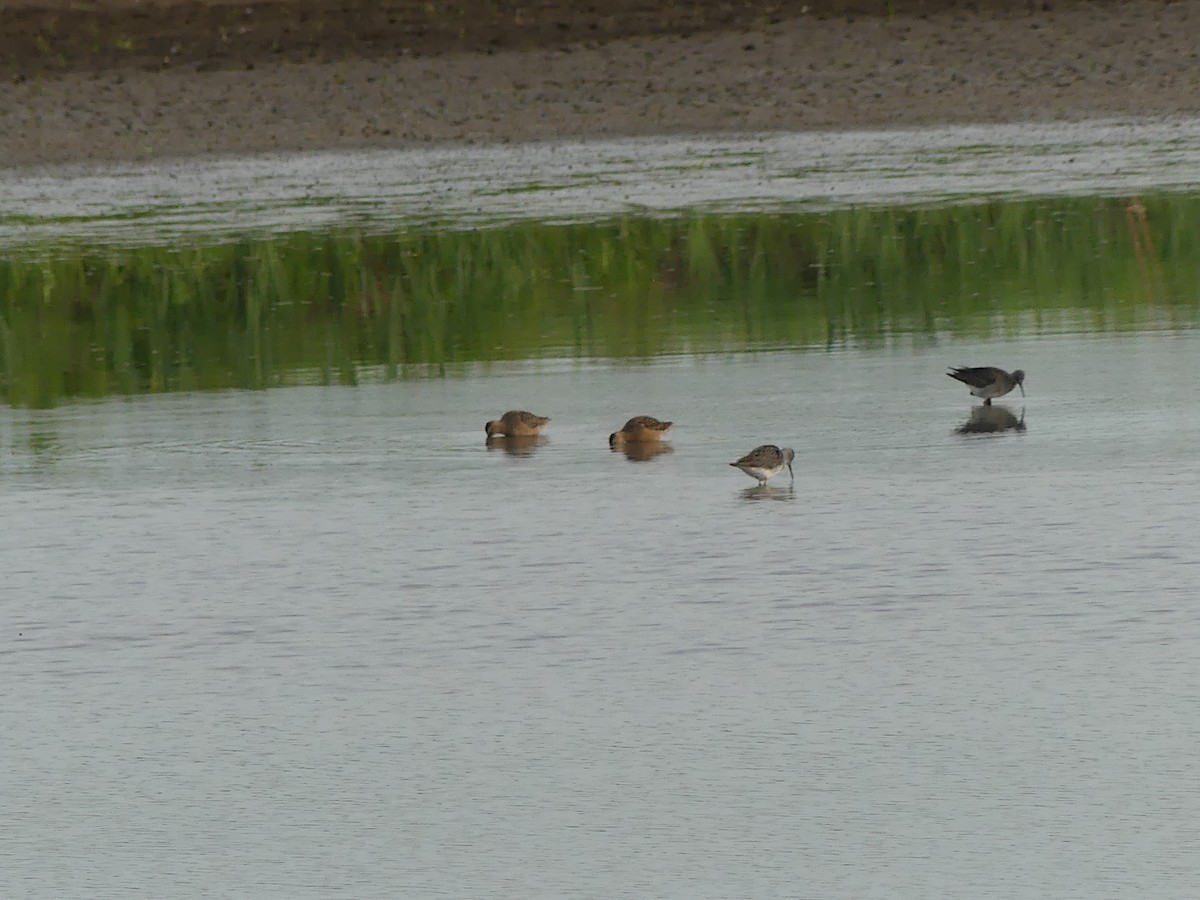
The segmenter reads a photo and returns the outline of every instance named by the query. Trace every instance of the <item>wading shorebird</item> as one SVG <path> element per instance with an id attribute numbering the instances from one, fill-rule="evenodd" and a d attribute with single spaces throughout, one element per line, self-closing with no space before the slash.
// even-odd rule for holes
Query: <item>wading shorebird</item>
<path id="1" fill-rule="evenodd" d="M 543 427 L 551 420 L 547 417 L 539 416 L 523 410 L 513 410 L 505 413 L 499 419 L 487 422 L 485 426 L 485 432 L 488 437 L 499 436 L 531 436 L 540 434 Z"/>
<path id="2" fill-rule="evenodd" d="M 783 448 L 773 445 L 762 445 L 751 451 L 740 459 L 730 465 L 740 469 L 748 475 L 758 480 L 760 486 L 765 485 L 769 479 L 780 472 L 786 464 L 794 482 L 794 473 L 792 466 L 795 454 L 791 448 Z"/>
<path id="3" fill-rule="evenodd" d="M 995 367 L 954 367 L 947 375 L 969 386 L 971 394 L 984 399 L 984 405 L 990 406 L 993 398 L 1006 395 L 1016 387 L 1020 387 L 1022 396 L 1025 395 L 1023 384 L 1025 373 L 1018 369 L 1011 373 Z"/>
<path id="4" fill-rule="evenodd" d="M 625 443 L 645 443 L 661 441 L 673 423 L 661 421 L 653 417 L 644 415 L 630 418 L 619 431 L 612 433 L 609 437 L 609 446 L 615 448 Z"/>

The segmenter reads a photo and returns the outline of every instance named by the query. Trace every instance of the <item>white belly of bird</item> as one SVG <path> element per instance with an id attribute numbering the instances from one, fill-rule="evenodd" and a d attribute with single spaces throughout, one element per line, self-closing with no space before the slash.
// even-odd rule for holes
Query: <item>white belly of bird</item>
<path id="1" fill-rule="evenodd" d="M 772 477 L 780 471 L 782 467 L 748 467 L 740 467 L 746 474 L 761 481 L 765 481 Z"/>

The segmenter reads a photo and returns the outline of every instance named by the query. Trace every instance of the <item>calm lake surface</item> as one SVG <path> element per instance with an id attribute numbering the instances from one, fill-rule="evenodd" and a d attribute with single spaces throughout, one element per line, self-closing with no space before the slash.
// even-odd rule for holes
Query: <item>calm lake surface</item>
<path id="1" fill-rule="evenodd" d="M 1200 882 L 1197 777 L 1200 553 L 1195 540 L 1200 332 L 1185 329 L 1015 337 L 983 343 L 904 337 L 875 348 L 669 356 L 641 362 L 554 360 L 485 366 L 457 378 L 338 387 L 144 396 L 0 413 L 4 641 L 0 649 L 6 835 L 0 843 L 0 892 L 7 896 L 506 897 L 1193 897 Z M 1028 396 L 1004 398 L 1022 429 L 959 435 L 976 402 L 943 369 L 962 362 L 1026 368 Z M 676 420 L 670 452 L 639 462 L 609 450 L 605 437 L 634 412 Z M 544 442 L 522 453 L 484 445 L 483 422 L 514 406 L 553 416 Z M 797 448 L 795 490 L 784 472 L 764 490 L 726 463 L 768 440 Z"/>
<path id="2" fill-rule="evenodd" d="M 0 590 L 1 767 L 0 897 L 537 898 L 1193 898 L 1200 895 L 1200 647 L 1199 446 L 1200 120 L 674 140 L 243 159 L 0 173 Z M 984 411 L 944 369 L 959 364 L 1025 368 L 1028 388 Z M 636 413 L 676 421 L 665 453 L 638 460 L 607 448 L 607 435 Z M 552 416 L 545 438 L 531 446 L 487 445 L 482 424 L 513 407 Z M 796 448 L 796 482 L 781 473 L 764 490 L 727 463 L 767 441 Z"/>

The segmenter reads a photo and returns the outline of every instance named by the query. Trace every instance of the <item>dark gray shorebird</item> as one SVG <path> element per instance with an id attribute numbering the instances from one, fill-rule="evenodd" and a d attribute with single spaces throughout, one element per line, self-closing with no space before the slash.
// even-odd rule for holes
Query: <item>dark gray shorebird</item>
<path id="1" fill-rule="evenodd" d="M 1003 396 L 1009 393 L 1016 387 L 1020 387 L 1022 396 L 1025 395 L 1023 384 L 1025 373 L 1018 369 L 1011 373 L 996 367 L 987 366 L 985 367 L 956 367 L 947 372 L 949 376 L 969 386 L 971 395 L 983 398 L 984 404 L 990 406 L 993 398 Z"/>
<path id="2" fill-rule="evenodd" d="M 738 468 L 750 476 L 757 479 L 760 486 L 765 485 L 770 478 L 777 474 L 786 466 L 794 479 L 792 464 L 795 454 L 791 448 L 783 448 L 773 445 L 763 445 L 756 448 L 735 462 L 730 463 L 731 466 Z"/>

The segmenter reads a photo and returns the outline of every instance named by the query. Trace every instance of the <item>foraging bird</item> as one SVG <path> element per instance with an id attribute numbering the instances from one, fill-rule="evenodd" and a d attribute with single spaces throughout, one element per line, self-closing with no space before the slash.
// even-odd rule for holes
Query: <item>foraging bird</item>
<path id="1" fill-rule="evenodd" d="M 794 473 L 792 466 L 795 454 L 791 448 L 783 448 L 773 445 L 762 445 L 751 451 L 740 459 L 729 464 L 741 470 L 751 477 L 756 478 L 760 486 L 765 485 L 769 479 L 780 472 L 786 464 L 794 482 Z"/>
<path id="2" fill-rule="evenodd" d="M 999 368 L 987 366 L 988 367 L 957 367 L 946 373 L 951 377 L 969 386 L 971 394 L 984 399 L 984 405 L 990 406 L 993 398 L 1006 395 L 1016 387 L 1020 387 L 1022 396 L 1025 395 L 1023 384 L 1025 373 L 1019 369 L 1009 373 Z"/>
<path id="3" fill-rule="evenodd" d="M 609 445 L 614 448 L 627 442 L 636 443 L 657 442 L 661 440 L 672 426 L 673 422 L 664 422 L 650 416 L 635 416 L 626 422 L 622 429 L 609 435 Z"/>
<path id="4" fill-rule="evenodd" d="M 497 436 L 527 436 L 538 435 L 546 424 L 551 420 L 547 417 L 539 416 L 523 410 L 507 411 L 500 419 L 487 422 L 485 426 L 485 431 L 488 437 Z"/>

